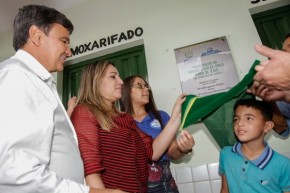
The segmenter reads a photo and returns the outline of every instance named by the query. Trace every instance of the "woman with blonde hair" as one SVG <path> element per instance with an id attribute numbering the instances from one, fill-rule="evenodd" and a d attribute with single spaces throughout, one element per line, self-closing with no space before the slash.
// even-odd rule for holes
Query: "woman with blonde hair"
<path id="1" fill-rule="evenodd" d="M 77 133 L 81 155 L 84 163 L 86 183 L 91 186 L 97 188 L 114 188 L 129 192 L 139 192 L 143 193 L 147 192 L 148 171 L 147 166 L 148 162 L 159 159 L 166 150 L 174 137 L 181 120 L 181 105 L 185 99 L 184 95 L 180 95 L 177 100 L 167 127 L 154 141 L 151 136 L 142 132 L 137 126 L 131 115 L 120 112 L 116 106 L 116 102 L 122 97 L 122 92 L 123 82 L 117 70 L 112 62 L 108 61 L 99 61 L 89 65 L 84 69 L 81 80 L 78 103 L 73 112 L 71 118 Z"/>

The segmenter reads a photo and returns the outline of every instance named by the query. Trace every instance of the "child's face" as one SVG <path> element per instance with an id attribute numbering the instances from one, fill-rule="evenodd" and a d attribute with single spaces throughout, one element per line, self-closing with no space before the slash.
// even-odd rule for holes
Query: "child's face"
<path id="1" fill-rule="evenodd" d="M 268 132 L 269 128 L 267 124 L 267 122 L 263 117 L 262 113 L 258 110 L 251 107 L 243 106 L 238 106 L 235 112 L 234 119 L 234 131 L 236 136 L 239 140 L 239 141 L 244 143 L 259 140 L 263 140 L 264 134 L 264 133 Z"/>

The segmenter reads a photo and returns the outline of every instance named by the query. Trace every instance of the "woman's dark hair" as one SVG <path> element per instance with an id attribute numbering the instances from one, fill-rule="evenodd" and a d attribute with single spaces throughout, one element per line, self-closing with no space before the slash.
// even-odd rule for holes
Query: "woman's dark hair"
<path id="1" fill-rule="evenodd" d="M 34 25 L 41 29 L 47 36 L 53 24 L 57 23 L 61 25 L 66 28 L 69 32 L 71 34 L 74 28 L 70 20 L 66 18 L 66 16 L 55 9 L 40 5 L 28 5 L 21 8 L 20 7 L 19 11 L 14 20 L 14 26 L 13 46 L 16 51 L 22 47 L 24 46 L 28 39 L 29 35 L 29 30 L 32 25 Z"/>
<path id="2" fill-rule="evenodd" d="M 132 86 L 135 79 L 136 78 L 142 78 L 140 79 L 144 80 L 145 84 L 147 84 L 149 83 L 140 76 L 136 75 L 133 76 L 130 76 L 124 79 L 123 90 L 122 97 L 120 102 L 121 110 L 131 115 L 133 114 L 133 108 L 131 100 L 131 94 L 130 96 Z M 151 114 L 158 120 L 161 125 L 162 130 L 164 128 L 164 124 L 162 121 L 160 114 L 157 109 L 154 100 L 152 92 L 152 90 L 149 90 L 149 103 L 146 104 L 145 107 L 146 112 L 151 116 L 150 114 Z"/>

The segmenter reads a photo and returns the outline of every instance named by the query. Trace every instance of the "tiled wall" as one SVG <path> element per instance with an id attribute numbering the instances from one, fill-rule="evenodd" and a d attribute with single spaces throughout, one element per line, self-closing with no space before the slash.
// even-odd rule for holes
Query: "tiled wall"
<path id="1" fill-rule="evenodd" d="M 208 164 L 204 164 L 192 166 L 183 167 L 171 168 L 172 173 L 175 179 L 180 193 L 220 193 L 221 183 L 221 178 L 218 172 L 219 163 L 210 163 Z M 286 152 L 288 153 L 284 153 L 284 155 L 290 158 L 290 152 Z"/>
<path id="2" fill-rule="evenodd" d="M 221 181 L 220 175 L 218 174 L 218 170 L 219 164 L 217 163 L 212 163 L 208 164 L 205 164 L 193 166 L 184 167 L 176 168 L 172 168 L 171 170 L 174 177 L 178 186 L 179 190 L 180 193 L 220 193 Z"/>

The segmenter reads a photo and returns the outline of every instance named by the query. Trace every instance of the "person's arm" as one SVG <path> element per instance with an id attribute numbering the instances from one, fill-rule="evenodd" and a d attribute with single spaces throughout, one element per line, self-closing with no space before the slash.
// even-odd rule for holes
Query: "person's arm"
<path id="1" fill-rule="evenodd" d="M 100 189 L 90 188 L 89 193 L 127 193 L 125 192 L 120 190 L 112 189 Z"/>
<path id="2" fill-rule="evenodd" d="M 226 177 L 226 173 L 225 166 L 227 163 L 225 163 L 225 161 L 229 161 L 228 156 L 227 158 L 228 147 L 223 147 L 225 148 L 221 149 L 219 159 L 219 170 L 218 172 L 221 177 L 221 188 L 220 193 L 228 193 L 229 191 L 228 185 Z"/>
<path id="3" fill-rule="evenodd" d="M 290 104 L 284 101 L 276 101 L 276 105 L 279 110 L 285 119 L 286 121 L 286 126 L 285 130 L 280 132 L 279 135 L 283 137 L 288 137 L 290 134 Z"/>
<path id="4" fill-rule="evenodd" d="M 280 135 L 281 134 L 287 130 L 287 122 L 285 118 L 280 111 L 276 104 L 276 102 L 271 102 L 270 104 L 272 108 L 273 112 L 273 117 L 272 119 L 274 123 L 274 127 L 273 130 Z"/>
<path id="5" fill-rule="evenodd" d="M 91 187 L 100 189 L 104 189 L 105 187 L 101 178 L 101 175 L 99 173 L 95 173 L 93 174 L 87 175 L 85 179 L 86 180 L 86 184 Z"/>
<path id="6" fill-rule="evenodd" d="M 229 193 L 227 182 L 226 177 L 223 173 L 223 175 L 221 175 L 221 180 L 222 178 L 221 183 L 221 189 L 220 193 Z"/>
<path id="7" fill-rule="evenodd" d="M 103 190 L 91 188 L 89 192 L 90 193 L 127 193 L 125 192 L 120 190 L 112 189 L 101 189 Z"/>
<path id="8" fill-rule="evenodd" d="M 99 134 L 100 126 L 97 121 L 87 107 L 78 104 L 75 108 L 71 116 L 71 119 L 75 129 L 78 137 L 79 147 L 82 159 L 84 164 L 84 168 L 86 177 L 86 184 L 90 186 L 95 188 L 104 189 L 105 187 L 102 181 L 100 174 L 104 169 L 102 162 L 103 157 L 101 151 L 101 144 L 100 146 L 101 141 L 99 138 Z"/>
<path id="9" fill-rule="evenodd" d="M 180 134 L 180 135 L 177 141 L 175 138 L 170 145 L 168 149 L 167 153 L 170 158 L 170 159 L 175 160 L 179 159 L 188 154 L 191 152 L 192 152 L 192 147 L 193 147 L 195 143 L 193 138 L 191 134 L 186 130 L 183 130 Z"/>
<path id="10" fill-rule="evenodd" d="M 76 105 L 77 101 L 77 97 L 75 96 L 70 99 L 69 100 L 67 104 L 67 113 L 70 118 L 71 116 L 71 115 Z"/>
<path id="11" fill-rule="evenodd" d="M 101 177 L 99 173 L 96 173 L 88 175 L 85 177 L 86 185 L 90 187 L 89 193 L 127 193 L 125 192 L 120 190 L 114 189 L 106 189 L 102 181 Z M 74 97 L 70 99 L 68 103 L 68 109 L 68 110 L 71 109 L 70 113 L 71 112 L 72 113 L 75 107 L 76 103 L 76 97 Z M 73 107 L 71 108 L 69 108 L 69 107 Z M 71 116 L 71 114 L 68 115 Z"/>
<path id="12" fill-rule="evenodd" d="M 0 98 L 0 115 L 1 119 L 0 124 L 0 177 L 0 192 L 11 192 L 15 193 L 32 192 L 36 190 L 40 192 L 47 193 L 51 192 L 58 193 L 68 192 L 73 193 L 88 193 L 89 187 L 79 183 L 61 177 L 49 169 L 48 165 L 51 158 L 51 144 L 53 139 L 54 131 L 53 115 L 58 102 L 54 97 L 50 89 L 37 77 L 31 76 L 31 73 L 27 73 L 23 72 L 19 69 L 15 70 L 0 70 L 0 89 L 1 93 Z M 14 80 L 17 76 L 17 81 Z"/>
<path id="13" fill-rule="evenodd" d="M 186 95 L 182 94 L 177 99 L 173 108 L 170 120 L 168 122 L 162 131 L 155 139 L 152 144 L 153 152 L 152 160 L 155 161 L 159 160 L 159 159 L 164 153 L 168 148 L 170 144 L 175 136 L 176 132 L 178 129 L 180 125 L 181 119 L 181 106 L 182 104 L 185 100 L 185 96 Z"/>
<path id="14" fill-rule="evenodd" d="M 93 173 L 95 174 L 91 174 L 87 176 L 86 177 L 86 184 L 91 187 L 89 193 L 125 193 L 124 191 L 113 189 L 105 189 L 105 187 L 102 181 L 101 177 L 99 173 Z"/>

